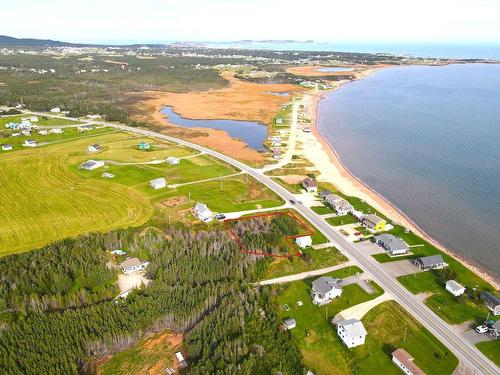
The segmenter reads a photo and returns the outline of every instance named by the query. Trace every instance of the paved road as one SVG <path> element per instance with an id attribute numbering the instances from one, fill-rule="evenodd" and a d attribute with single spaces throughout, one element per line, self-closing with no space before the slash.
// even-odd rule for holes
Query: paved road
<path id="1" fill-rule="evenodd" d="M 308 220 L 353 261 L 371 274 L 374 280 L 413 316 L 446 346 L 463 362 L 480 374 L 500 374 L 499 368 L 487 358 L 474 346 L 455 332 L 426 306 L 394 279 L 384 272 L 374 259 L 361 253 L 350 243 L 346 241 L 338 231 L 308 207 L 296 203 L 296 210 Z M 130 127 L 122 125 L 97 121 L 87 121 L 91 123 L 105 125 L 110 127 L 180 144 L 206 153 L 238 168 L 252 176 L 272 190 L 286 201 L 293 199 L 294 195 L 260 171 L 221 153 L 193 143 L 155 132 L 143 129 Z"/>

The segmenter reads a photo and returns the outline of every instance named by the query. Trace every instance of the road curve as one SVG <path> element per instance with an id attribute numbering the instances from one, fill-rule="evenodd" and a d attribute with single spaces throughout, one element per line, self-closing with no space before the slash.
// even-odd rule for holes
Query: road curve
<path id="1" fill-rule="evenodd" d="M 478 349 L 448 327 L 448 325 L 426 306 L 394 279 L 383 271 L 375 260 L 362 254 L 350 243 L 344 239 L 344 236 L 308 207 L 296 203 L 295 207 L 298 212 L 308 220 L 344 253 L 352 260 L 356 261 L 366 271 L 370 272 L 374 280 L 414 317 L 456 355 L 460 361 L 467 365 L 477 373 L 487 375 L 496 375 L 500 374 L 499 368 L 481 353 Z M 102 125 L 146 136 L 177 143 L 206 153 L 236 167 L 250 175 L 272 190 L 286 201 L 294 199 L 294 195 L 260 171 L 221 153 L 187 141 L 152 131 L 118 124 L 99 121 L 89 121 L 78 119 L 73 120 Z M 62 116 L 51 116 L 70 119 Z"/>

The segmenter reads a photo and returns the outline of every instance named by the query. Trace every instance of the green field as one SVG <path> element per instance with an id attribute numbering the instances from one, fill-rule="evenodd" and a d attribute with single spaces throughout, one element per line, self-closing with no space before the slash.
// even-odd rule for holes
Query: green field
<path id="1" fill-rule="evenodd" d="M 343 255 L 334 247 L 328 247 L 330 248 L 318 249 L 308 248 L 302 250 L 302 257 L 278 258 L 276 259 L 269 265 L 264 277 L 267 279 L 318 269 L 324 268 L 336 265 L 347 261 L 347 258 Z"/>
<path id="2" fill-rule="evenodd" d="M 334 226 L 338 226 L 357 223 L 358 221 L 354 216 L 350 214 L 346 214 L 346 215 L 329 218 L 325 219 L 330 225 Z"/>
<path id="3" fill-rule="evenodd" d="M 320 215 L 329 214 L 331 214 L 335 212 L 334 210 L 329 207 L 325 206 L 314 206 L 310 208 L 316 213 Z"/>
<path id="4" fill-rule="evenodd" d="M 71 125 L 82 124 L 82 122 L 78 121 L 64 119 L 58 118 L 40 116 L 36 116 L 39 120 L 36 122 L 32 122 L 32 125 L 43 126 L 48 126 Z M 20 115 L 16 115 L 2 116 L 0 118 L 0 130 L 5 129 L 5 124 L 12 122 L 20 123 L 22 118 L 29 118 L 33 115 L 25 114 Z"/>
<path id="5" fill-rule="evenodd" d="M 376 259 L 379 263 L 385 263 L 389 262 L 398 261 L 406 259 L 414 259 L 419 256 L 414 255 L 410 255 L 396 256 L 392 257 L 387 254 L 386 252 L 372 255 L 372 257 Z"/>
<path id="6" fill-rule="evenodd" d="M 183 159 L 177 167 L 164 164 L 149 166 L 128 165 L 124 166 L 112 165 L 92 171 L 79 170 L 78 165 L 89 159 L 100 159 L 136 162 L 147 161 L 160 157 L 195 155 L 193 151 L 170 144 L 157 144 L 151 152 L 138 151 L 136 145 L 141 138 L 126 133 L 109 132 L 88 138 L 86 134 L 79 138 L 32 149 L 22 149 L 17 152 L 0 154 L 0 180 L 5 182 L 0 185 L 0 221 L 3 227 L 0 243 L 0 255 L 15 253 L 44 245 L 52 241 L 94 231 L 106 231 L 117 228 L 143 224 L 156 215 L 180 218 L 180 211 L 186 211 L 197 201 L 203 201 L 214 211 L 236 211 L 281 205 L 282 201 L 269 190 L 248 176 L 237 176 L 224 179 L 223 183 L 217 180 L 155 191 L 149 187 L 148 180 L 161 176 L 174 181 L 185 182 L 235 173 L 234 169 L 206 156 L 196 156 L 190 159 Z M 182 204 L 172 207 L 166 207 L 158 203 L 172 198 L 184 198 Z M 88 154 L 87 148 L 90 143 L 100 143 L 105 151 L 97 154 Z M 115 174 L 115 178 L 107 179 L 100 177 L 103 171 Z"/>
<path id="7" fill-rule="evenodd" d="M 476 344 L 476 347 L 485 355 L 498 366 L 500 366 L 500 340 L 494 340 L 496 341 L 491 341 L 483 342 Z"/>

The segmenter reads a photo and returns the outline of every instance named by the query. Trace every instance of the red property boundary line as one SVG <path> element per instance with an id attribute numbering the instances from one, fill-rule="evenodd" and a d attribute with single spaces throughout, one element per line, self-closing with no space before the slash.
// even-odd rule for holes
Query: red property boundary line
<path id="1" fill-rule="evenodd" d="M 243 253 L 255 255 L 268 256 L 276 258 L 289 258 L 293 256 L 302 256 L 302 252 L 300 250 L 296 245 L 293 240 L 299 237 L 307 236 L 307 235 L 311 236 L 315 234 L 315 231 L 313 230 L 291 211 L 287 211 L 283 212 L 274 212 L 265 214 L 261 214 L 252 216 L 223 220 L 226 226 L 230 232 L 233 238 L 239 245 L 240 249 Z M 230 222 L 235 221 L 245 220 L 258 218 L 263 217 L 278 216 L 282 216 L 286 215 L 291 217 L 297 222 L 305 229 L 306 233 L 295 235 L 285 236 L 284 238 L 287 243 L 291 246 L 295 253 L 294 254 L 280 255 L 271 254 L 257 251 L 252 251 L 248 249 L 245 245 L 235 233 L 231 227 Z"/>

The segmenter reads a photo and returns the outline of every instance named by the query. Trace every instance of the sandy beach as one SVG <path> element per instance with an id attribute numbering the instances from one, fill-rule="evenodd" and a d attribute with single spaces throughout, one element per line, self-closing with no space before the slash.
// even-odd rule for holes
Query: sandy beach
<path id="1" fill-rule="evenodd" d="M 304 156 L 311 161 L 320 173 L 318 180 L 332 183 L 342 192 L 347 195 L 356 196 L 364 200 L 395 222 L 406 227 L 433 244 L 441 250 L 464 264 L 482 278 L 493 285 L 496 289 L 500 289 L 500 281 L 490 275 L 469 260 L 458 256 L 431 237 L 420 228 L 405 214 L 385 198 L 376 192 L 361 180 L 352 174 L 343 164 L 339 156 L 321 135 L 317 127 L 318 108 L 320 100 L 328 93 L 338 89 L 350 81 L 339 81 L 333 89 L 326 91 L 304 93 L 302 105 L 309 108 L 311 116 L 311 133 L 299 132 L 298 141 L 302 143 L 302 151 Z M 385 68 L 383 65 L 361 71 L 357 74 L 356 79 L 364 79 L 377 70 Z"/>

